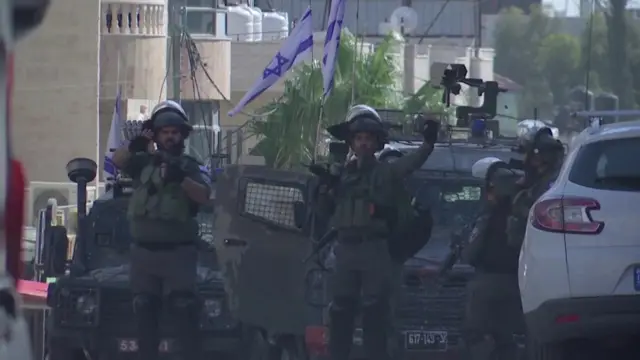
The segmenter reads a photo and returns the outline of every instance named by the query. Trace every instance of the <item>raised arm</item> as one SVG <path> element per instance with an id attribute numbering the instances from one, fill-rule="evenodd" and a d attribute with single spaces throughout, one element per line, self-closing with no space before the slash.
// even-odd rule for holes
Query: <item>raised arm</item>
<path id="1" fill-rule="evenodd" d="M 140 173 L 149 160 L 151 155 L 148 151 L 149 144 L 151 144 L 153 133 L 146 129 L 142 134 L 131 141 L 129 145 L 118 148 L 114 153 L 112 159 L 115 166 L 133 178 L 138 177 Z"/>
<path id="2" fill-rule="evenodd" d="M 405 177 L 421 167 L 428 158 L 432 152 L 436 143 L 440 125 L 438 121 L 429 119 L 424 122 L 424 126 L 422 130 L 424 141 L 417 150 L 402 157 L 392 163 L 388 164 L 392 174 L 395 178 L 401 179 Z"/>

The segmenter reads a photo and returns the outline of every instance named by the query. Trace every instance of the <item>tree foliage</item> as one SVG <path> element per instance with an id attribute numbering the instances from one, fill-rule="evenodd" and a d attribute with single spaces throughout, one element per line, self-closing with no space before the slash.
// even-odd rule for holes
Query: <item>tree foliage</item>
<path id="1" fill-rule="evenodd" d="M 269 114 L 265 119 L 252 121 L 249 126 L 249 131 L 260 139 L 253 151 L 264 157 L 267 165 L 276 168 L 294 168 L 311 160 L 317 140 L 317 129 L 323 130 L 328 126 L 343 121 L 351 104 L 364 103 L 375 108 L 399 109 L 408 112 L 414 112 L 430 105 L 436 106 L 440 98 L 440 92 L 427 83 L 413 95 L 406 98 L 398 91 L 396 83 L 398 79 L 396 55 L 392 51 L 399 40 L 392 35 L 388 37 L 372 51 L 360 51 L 362 46 L 353 35 L 344 30 L 341 39 L 334 77 L 334 88 L 322 107 L 323 84 L 321 71 L 319 63 L 304 64 L 293 70 L 293 76 L 286 81 L 283 97 L 267 105 L 262 111 Z"/>
<path id="2" fill-rule="evenodd" d="M 580 37 L 563 28 L 558 19 L 548 17 L 537 7 L 532 7 L 530 16 L 525 16 L 521 10 L 511 8 L 502 12 L 496 25 L 495 38 L 496 59 L 494 68 L 496 72 L 511 79 L 524 86 L 521 109 L 527 114 L 533 106 L 541 110 L 543 114 L 553 107 L 566 104 L 568 91 L 577 86 L 583 86 L 588 82 L 590 91 L 605 91 L 614 93 L 620 100 L 620 107 L 631 108 L 640 102 L 640 27 L 634 22 L 629 20 L 625 10 L 627 0 L 609 0 L 606 11 L 597 13 L 592 17 L 584 22 L 584 30 Z"/>

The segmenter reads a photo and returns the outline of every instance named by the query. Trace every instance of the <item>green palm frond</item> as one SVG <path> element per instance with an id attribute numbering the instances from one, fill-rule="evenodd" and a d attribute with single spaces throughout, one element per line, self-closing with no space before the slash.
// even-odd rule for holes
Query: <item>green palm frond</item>
<path id="1" fill-rule="evenodd" d="M 310 162 L 316 142 L 316 132 L 319 122 L 322 128 L 343 121 L 349 108 L 352 104 L 352 93 L 354 103 L 363 103 L 379 108 L 401 109 L 408 112 L 412 109 L 423 109 L 438 102 L 440 96 L 437 90 L 426 84 L 415 94 L 404 100 L 397 83 L 399 74 L 396 63 L 403 60 L 393 52 L 394 46 L 399 46 L 397 37 L 390 35 L 372 51 L 361 51 L 365 46 L 346 30 L 342 33 L 334 76 L 334 89 L 322 105 L 323 84 L 321 71 L 319 63 L 304 64 L 293 70 L 293 75 L 285 83 L 284 93 L 280 101 L 268 104 L 261 110 L 271 113 L 261 121 L 252 121 L 248 131 L 260 140 L 253 151 L 264 157 L 267 165 L 276 168 L 291 168 Z"/>

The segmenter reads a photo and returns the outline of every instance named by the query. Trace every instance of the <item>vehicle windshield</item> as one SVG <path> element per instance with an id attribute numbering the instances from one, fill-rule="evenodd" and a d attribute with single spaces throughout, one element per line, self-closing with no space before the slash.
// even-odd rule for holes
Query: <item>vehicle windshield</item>
<path id="1" fill-rule="evenodd" d="M 106 220 L 104 224 L 98 221 L 94 222 L 94 241 L 86 246 L 93 248 L 91 261 L 85 261 L 85 265 L 89 271 L 108 267 L 115 267 L 129 264 L 129 250 L 131 243 L 131 238 L 129 232 L 129 226 L 126 216 L 102 215 L 102 219 L 110 218 L 112 221 Z M 199 223 L 201 244 L 198 244 L 199 251 L 199 265 L 213 269 L 217 269 L 217 260 L 213 247 L 213 206 L 203 206 L 196 217 Z M 97 219 L 101 218 L 98 214 Z M 108 209 L 113 211 L 113 208 Z"/>
<path id="2" fill-rule="evenodd" d="M 430 208 L 434 222 L 431 239 L 423 249 L 419 251 L 416 257 L 442 260 L 448 252 L 451 232 L 471 223 L 482 206 L 483 193 L 482 182 L 478 180 L 449 178 L 451 179 L 416 179 L 408 185 L 415 197 L 417 202 L 422 208 Z"/>

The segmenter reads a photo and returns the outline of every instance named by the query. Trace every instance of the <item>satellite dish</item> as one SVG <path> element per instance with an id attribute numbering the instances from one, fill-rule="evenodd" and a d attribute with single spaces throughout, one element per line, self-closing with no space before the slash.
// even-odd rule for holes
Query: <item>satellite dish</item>
<path id="1" fill-rule="evenodd" d="M 392 13 L 389 21 L 393 30 L 402 34 L 407 34 L 413 32 L 417 26 L 418 20 L 418 15 L 416 11 L 410 7 L 403 6 L 395 9 Z"/>

